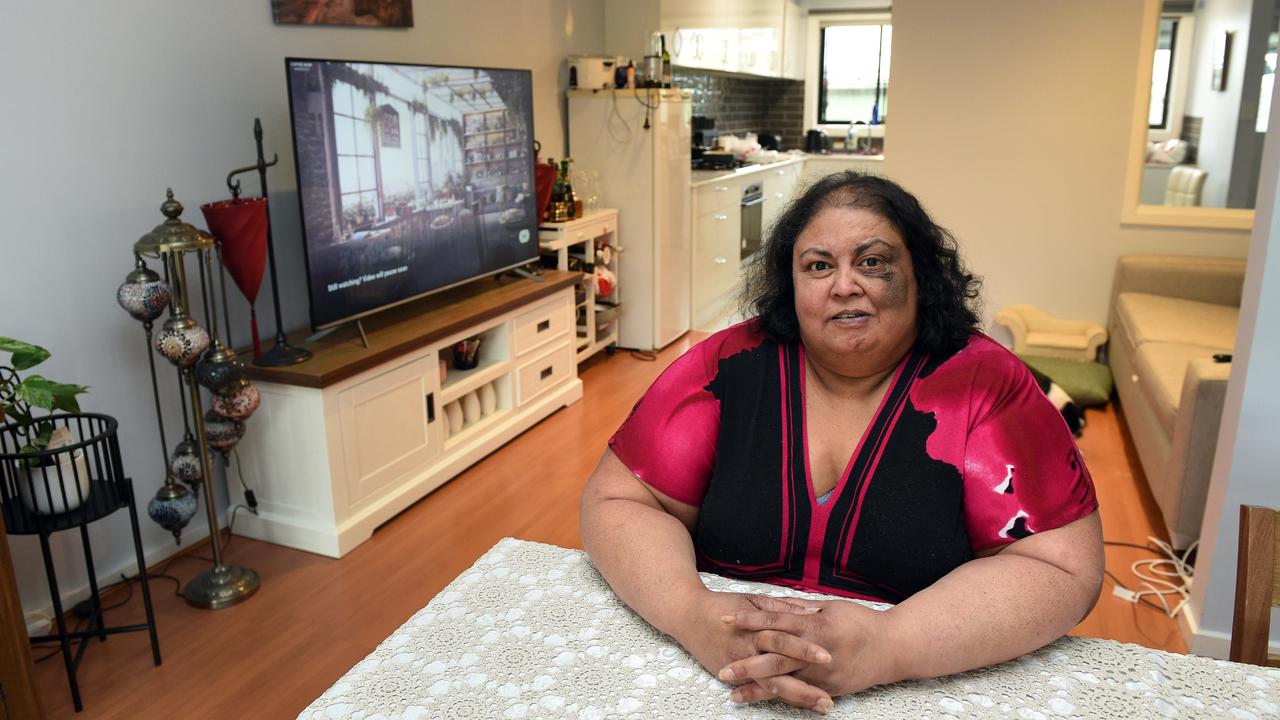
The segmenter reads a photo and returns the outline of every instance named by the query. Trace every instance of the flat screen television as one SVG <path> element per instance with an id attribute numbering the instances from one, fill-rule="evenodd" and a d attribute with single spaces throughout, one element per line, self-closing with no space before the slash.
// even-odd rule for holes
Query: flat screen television
<path id="1" fill-rule="evenodd" d="M 293 139 L 309 287 L 311 324 L 319 330 L 461 283 L 518 266 L 537 258 L 531 72 L 523 69 L 497 69 L 314 59 L 286 58 Z"/>

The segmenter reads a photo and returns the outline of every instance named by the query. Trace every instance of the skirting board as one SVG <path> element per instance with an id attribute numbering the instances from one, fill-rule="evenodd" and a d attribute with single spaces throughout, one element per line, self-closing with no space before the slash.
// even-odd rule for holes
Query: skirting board
<path id="1" fill-rule="evenodd" d="M 74 605 L 91 597 L 91 589 L 87 578 L 76 580 L 79 584 L 70 588 L 64 587 L 69 579 L 64 572 L 59 574 L 60 597 L 64 613 L 68 613 Z M 131 557 L 108 571 L 97 571 L 97 580 L 100 590 L 118 582 L 122 574 L 132 577 L 137 575 L 137 562 Z M 52 599 L 38 606 L 22 608 L 30 635 L 33 625 L 39 625 L 41 621 L 52 624 L 54 615 Z M 144 550 L 144 561 L 149 570 L 183 551 L 183 547 L 166 545 Z M 209 538 L 207 526 L 184 529 L 183 540 L 186 547 Z M 151 577 L 150 583 L 153 600 L 159 587 L 167 591 L 168 581 Z M 226 529 L 226 517 L 219 517 L 219 529 Z"/>
<path id="2" fill-rule="evenodd" d="M 1182 611 L 1177 614 L 1178 625 L 1190 654 L 1224 660 L 1229 659 L 1231 638 L 1231 634 L 1218 631 L 1203 630 L 1199 625 L 1199 610 L 1188 600 Z M 1273 640 L 1269 644 L 1269 652 L 1280 656 L 1280 642 Z"/>

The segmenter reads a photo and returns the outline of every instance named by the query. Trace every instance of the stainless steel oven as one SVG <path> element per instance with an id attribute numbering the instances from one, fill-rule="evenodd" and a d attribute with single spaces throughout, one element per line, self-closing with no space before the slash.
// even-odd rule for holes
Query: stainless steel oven
<path id="1" fill-rule="evenodd" d="M 763 200 L 762 184 L 757 183 L 746 185 L 741 202 L 741 235 L 740 258 L 745 259 L 755 253 L 762 244 L 763 236 L 762 220 Z"/>

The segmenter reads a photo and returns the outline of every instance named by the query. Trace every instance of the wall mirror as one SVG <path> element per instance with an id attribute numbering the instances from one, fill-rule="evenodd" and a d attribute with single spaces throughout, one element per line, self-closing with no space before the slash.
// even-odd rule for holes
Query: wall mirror
<path id="1" fill-rule="evenodd" d="M 1279 0 L 1145 0 L 1140 50 L 1141 55 L 1130 141 L 1122 222 L 1134 224 L 1235 229 L 1251 229 L 1276 57 Z"/>

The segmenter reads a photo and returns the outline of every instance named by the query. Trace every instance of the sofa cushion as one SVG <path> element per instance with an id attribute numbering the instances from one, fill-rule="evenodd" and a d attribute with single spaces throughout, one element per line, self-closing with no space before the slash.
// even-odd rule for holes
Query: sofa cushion
<path id="1" fill-rule="evenodd" d="M 1188 363 L 1195 359 L 1209 358 L 1219 350 L 1190 344 L 1159 342 L 1146 342 L 1139 346 L 1134 353 L 1135 371 L 1139 377 L 1139 386 L 1151 405 L 1168 435 L 1173 435 Z"/>
<path id="2" fill-rule="evenodd" d="M 1240 308 L 1236 307 L 1143 293 L 1123 292 L 1117 296 L 1116 314 L 1121 328 L 1133 346 L 1140 346 L 1148 342 L 1184 344 L 1210 348 L 1215 352 L 1232 352 Z"/>

